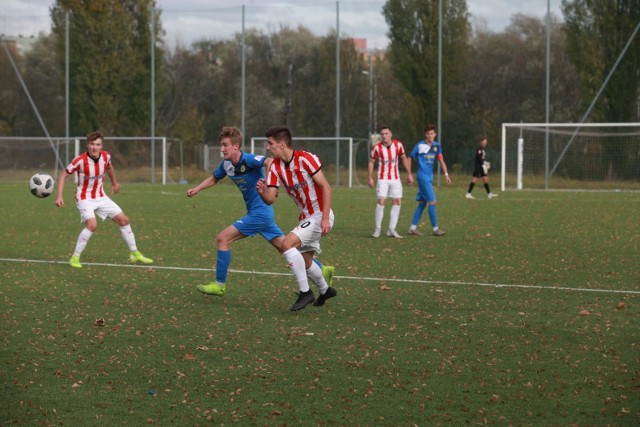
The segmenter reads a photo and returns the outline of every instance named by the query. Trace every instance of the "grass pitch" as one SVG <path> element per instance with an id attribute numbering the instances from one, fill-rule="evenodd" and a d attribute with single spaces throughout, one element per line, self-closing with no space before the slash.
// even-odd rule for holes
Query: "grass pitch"
<path id="1" fill-rule="evenodd" d="M 245 212 L 241 197 L 232 185 L 220 185 L 188 200 L 185 186 L 124 185 L 122 193 L 114 197 L 130 218 L 141 251 L 156 260 L 152 267 L 135 267 L 127 262 L 127 250 L 115 223 L 100 223 L 83 256 L 85 268 L 76 271 L 66 265 L 81 227 L 70 187 L 64 209 L 55 208 L 52 198 L 41 200 L 32 197 L 24 184 L 3 184 L 0 208 L 0 297 L 3 309 L 0 314 L 0 425 L 167 425 L 434 425 L 441 424 L 564 425 L 640 425 L 640 262 L 639 193 L 508 192 L 493 200 L 486 200 L 481 187 L 475 190 L 476 200 L 465 200 L 463 187 L 437 189 L 440 226 L 448 232 L 442 239 L 429 236 L 428 215 L 423 216 L 424 237 L 372 238 L 375 195 L 371 189 L 334 189 L 335 228 L 323 241 L 322 262 L 336 266 L 338 296 L 322 306 L 289 313 L 296 285 L 281 256 L 259 236 L 233 244 L 227 295 L 220 299 L 199 294 L 194 285 L 212 280 L 216 233 Z M 295 225 L 297 214 L 291 201 L 283 195 L 275 205 L 277 220 L 285 232 Z M 404 235 L 413 216 L 415 187 L 407 187 L 398 230 Z"/>

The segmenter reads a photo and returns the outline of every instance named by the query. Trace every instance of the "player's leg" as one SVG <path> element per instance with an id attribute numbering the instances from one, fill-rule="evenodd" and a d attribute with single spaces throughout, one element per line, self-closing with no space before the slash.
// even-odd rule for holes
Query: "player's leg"
<path id="1" fill-rule="evenodd" d="M 81 221 L 85 226 L 78 236 L 72 257 L 70 259 L 70 265 L 74 268 L 82 268 L 82 264 L 80 262 L 80 257 L 97 227 L 97 222 L 95 216 L 93 203 L 90 201 L 81 201 L 77 203 L 77 207 L 80 213 Z"/>
<path id="2" fill-rule="evenodd" d="M 489 184 L 489 180 L 487 175 L 483 176 L 484 187 L 487 193 L 488 197 L 489 198 L 493 198 L 498 197 L 498 195 L 491 192 L 490 186 Z"/>
<path id="3" fill-rule="evenodd" d="M 288 235 L 285 238 L 282 245 L 283 253 L 294 274 L 300 290 L 300 293 L 297 300 L 291 307 L 292 311 L 300 310 L 310 303 L 314 302 L 315 298 L 309 286 L 307 277 L 313 281 L 318 287 L 321 295 L 327 294 L 329 287 L 327 281 L 323 274 L 322 270 L 314 260 L 314 253 L 321 253 L 320 244 L 320 239 L 322 235 L 322 229 L 321 225 L 322 217 L 321 213 L 306 219 L 302 222 Z M 333 225 L 333 212 L 330 217 L 330 224 Z M 330 292 L 337 294 L 334 289 Z M 303 268 L 304 270 L 304 278 L 302 275 Z M 329 295 L 323 299 L 329 299 Z"/>
<path id="4" fill-rule="evenodd" d="M 427 198 L 428 212 L 434 236 L 442 236 L 447 233 L 443 230 L 439 229 L 438 224 L 436 210 L 436 206 L 437 202 L 434 189 L 431 184 L 427 190 Z"/>
<path id="5" fill-rule="evenodd" d="M 419 232 L 417 231 L 417 227 L 420 222 L 421 218 L 426 207 L 426 198 L 427 196 L 426 191 L 429 186 L 429 183 L 418 179 L 418 192 L 416 196 L 416 200 L 418 203 L 415 209 L 411 225 L 410 224 L 409 234 L 415 235 L 419 235 Z"/>
<path id="6" fill-rule="evenodd" d="M 221 231 L 216 238 L 217 248 L 215 281 L 210 283 L 197 285 L 196 289 L 202 293 L 210 295 L 223 296 L 226 292 L 226 283 L 228 274 L 228 270 L 231 262 L 231 251 L 230 247 L 231 243 L 248 236 L 240 231 L 237 226 L 238 223 L 243 224 L 244 222 L 236 221 L 234 224 L 230 225 Z M 244 217 L 243 220 L 248 217 Z"/>
<path id="7" fill-rule="evenodd" d="M 380 236 L 382 222 L 384 215 L 385 204 L 389 189 L 389 182 L 386 180 L 378 180 L 376 188 L 377 202 L 375 212 L 375 228 L 372 237 L 376 238 Z"/>
<path id="8" fill-rule="evenodd" d="M 472 179 L 469 185 L 468 190 L 465 196 L 466 198 L 470 199 L 474 199 L 474 198 L 471 193 L 472 192 L 474 187 L 477 182 L 476 171 L 474 171 L 474 176 L 473 174 Z"/>
<path id="9" fill-rule="evenodd" d="M 306 269 L 306 263 L 304 257 L 297 249 L 301 243 L 300 239 L 295 233 L 291 232 L 284 239 L 282 243 L 282 249 L 284 258 L 291 269 L 298 286 L 300 292 L 296 301 L 290 308 L 291 311 L 296 311 L 315 301 L 315 297 L 309 287 Z"/>
<path id="10" fill-rule="evenodd" d="M 72 257 L 70 259 L 70 263 L 71 267 L 76 268 L 82 268 L 82 264 L 80 262 L 80 257 L 82 253 L 85 249 L 90 239 L 95 231 L 97 226 L 97 222 L 94 216 L 90 218 L 87 218 L 85 222 L 84 221 L 85 226 L 78 236 Z"/>
<path id="11" fill-rule="evenodd" d="M 337 296 L 337 290 L 331 286 L 331 283 L 333 275 L 333 271 L 331 271 L 331 275 L 329 279 L 327 279 L 325 268 L 327 267 L 320 268 L 312 250 L 308 252 L 302 252 L 303 257 L 305 260 L 306 265 L 308 265 L 307 274 L 308 278 L 316 284 L 320 294 L 313 304 L 315 306 L 322 306 L 330 298 Z M 312 262 L 308 262 L 310 258 Z M 329 268 L 333 269 L 333 267 L 328 267 Z"/>
<path id="12" fill-rule="evenodd" d="M 387 235 L 391 237 L 402 238 L 402 236 L 397 233 L 396 229 L 398 221 L 401 208 L 401 204 L 403 192 L 402 182 L 399 180 L 395 180 L 390 183 L 389 195 L 392 199 L 392 205 L 390 213 L 390 221 L 388 230 Z"/>

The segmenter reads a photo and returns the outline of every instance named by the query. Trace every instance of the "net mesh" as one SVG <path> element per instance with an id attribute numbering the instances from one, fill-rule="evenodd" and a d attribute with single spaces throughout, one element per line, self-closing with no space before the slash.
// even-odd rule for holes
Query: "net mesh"
<path id="1" fill-rule="evenodd" d="M 503 188 L 508 189 L 518 189 L 518 164 L 521 160 L 522 188 L 529 189 L 583 189 L 604 190 L 621 189 L 640 190 L 640 124 L 558 124 L 554 125 L 507 124 L 503 126 Z M 518 155 L 518 139 L 522 140 L 521 156 Z"/>

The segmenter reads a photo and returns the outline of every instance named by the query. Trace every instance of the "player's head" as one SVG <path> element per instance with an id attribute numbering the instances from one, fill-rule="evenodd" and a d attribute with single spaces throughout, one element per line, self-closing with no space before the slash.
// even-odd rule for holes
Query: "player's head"
<path id="1" fill-rule="evenodd" d="M 271 153 L 273 157 L 285 160 L 290 160 L 290 153 L 286 153 L 292 149 L 292 140 L 291 131 L 286 126 L 276 126 L 268 129 L 265 135 L 267 139 L 267 150 Z"/>
<path id="2" fill-rule="evenodd" d="M 387 126 L 382 126 L 379 131 L 382 139 L 382 143 L 388 144 L 390 143 L 392 139 L 392 135 L 391 128 Z"/>
<path id="3" fill-rule="evenodd" d="M 430 124 L 426 126 L 425 134 L 428 142 L 432 142 L 434 141 L 437 134 L 436 126 L 432 124 Z"/>
<path id="4" fill-rule="evenodd" d="M 479 142 L 480 146 L 484 148 L 485 146 L 486 148 L 487 143 L 487 139 L 486 137 L 482 137 Z"/>
<path id="5" fill-rule="evenodd" d="M 104 137 L 101 131 L 97 131 L 87 135 L 87 150 L 90 156 L 96 159 L 100 154 L 103 148 Z"/>
<path id="6" fill-rule="evenodd" d="M 287 147 L 292 147 L 292 137 L 291 132 L 289 128 L 285 126 L 274 126 L 267 130 L 264 136 L 268 139 L 272 139 L 276 141 L 283 142 L 285 143 Z"/>
<path id="7" fill-rule="evenodd" d="M 238 128 L 234 127 L 223 127 L 219 135 L 218 142 L 219 140 L 221 152 L 225 161 L 230 159 L 235 160 L 240 157 L 240 153 L 242 142 L 242 133 Z"/>

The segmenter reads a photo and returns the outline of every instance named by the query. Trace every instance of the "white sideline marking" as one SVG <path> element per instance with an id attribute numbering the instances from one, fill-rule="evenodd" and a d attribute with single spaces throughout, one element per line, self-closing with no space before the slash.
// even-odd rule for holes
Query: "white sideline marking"
<path id="1" fill-rule="evenodd" d="M 629 294 L 640 295 L 640 291 L 628 290 L 623 290 L 579 288 L 575 288 L 564 286 L 553 286 L 514 284 L 485 283 L 458 281 L 434 281 L 415 279 L 381 278 L 371 277 L 343 276 L 335 275 L 334 278 L 353 280 L 405 283 L 414 283 L 434 285 L 457 285 L 502 288 L 512 288 L 569 291 L 580 292 L 589 292 L 619 294 Z M 93 266 L 115 267 L 130 268 L 181 271 L 199 271 L 214 272 L 215 268 L 181 267 L 149 265 L 129 264 L 101 263 L 95 263 L 83 262 L 82 265 Z M 55 261 L 5 258 L 0 258 L 0 262 L 30 263 L 53 264 L 62 264 L 67 265 L 69 261 Z M 279 272 L 252 271 L 229 269 L 229 272 L 243 274 L 257 274 L 271 276 L 291 276 L 290 272 L 283 273 Z"/>

